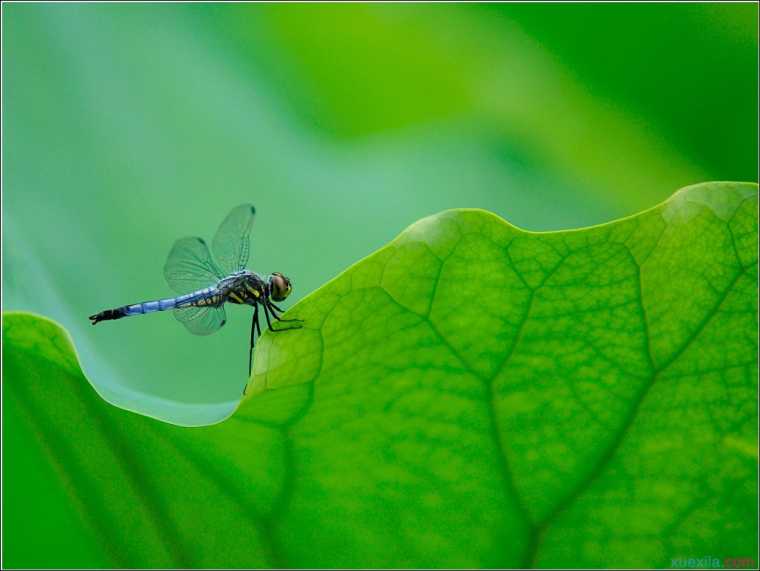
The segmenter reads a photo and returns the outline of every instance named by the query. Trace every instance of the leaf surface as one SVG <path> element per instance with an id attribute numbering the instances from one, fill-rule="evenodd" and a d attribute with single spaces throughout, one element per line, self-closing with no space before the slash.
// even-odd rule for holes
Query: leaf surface
<path id="1" fill-rule="evenodd" d="M 82 531 L 75 540 L 89 545 L 76 565 L 120 566 L 469 567 L 666 567 L 677 557 L 757 557 L 757 185 L 711 182 L 684 189 L 659 206 L 632 217 L 596 227 L 551 233 L 525 232 L 482 210 L 452 210 L 417 222 L 391 242 L 297 304 L 287 315 L 305 319 L 305 329 L 264 335 L 256 351 L 254 375 L 239 409 L 220 425 L 182 429 L 106 405 L 83 378 L 69 335 L 52 321 L 26 313 L 4 313 L 4 411 L 17 420 L 12 429 L 33 434 L 25 453 L 53 467 L 46 485 L 63 489 Z M 31 515 L 45 513 L 10 462 L 4 462 L 6 492 L 22 489 Z M 7 565 L 35 566 L 51 540 L 42 535 L 38 553 L 8 552 Z M 25 528 L 5 532 L 6 546 Z M 23 452 L 6 448 L 5 459 Z"/>

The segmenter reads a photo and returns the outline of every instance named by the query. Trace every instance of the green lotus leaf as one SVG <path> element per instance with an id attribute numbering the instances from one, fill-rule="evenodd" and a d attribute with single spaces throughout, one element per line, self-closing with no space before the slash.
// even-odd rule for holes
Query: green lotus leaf
<path id="1" fill-rule="evenodd" d="M 757 184 L 711 183 L 685 188 L 654 209 L 608 224 L 571 231 L 535 233 L 522 230 L 483 210 L 452 210 L 418 221 L 392 241 L 298 303 L 287 315 L 305 320 L 305 329 L 262 336 L 246 396 L 231 417 L 210 427 L 182 428 L 119 409 L 104 402 L 83 377 L 69 334 L 47 318 L 19 312 L 4 313 L 4 429 L 10 436 L 4 452 L 5 499 L 26 506 L 4 522 L 5 564 L 11 566 L 240 567 L 668 567 L 685 557 L 757 558 L 757 488 Z M 23 534 L 38 534 L 35 551 L 14 549 Z M 63 537 L 69 544 L 65 562 L 55 556 Z M 67 499 L 49 513 L 51 493 Z"/>

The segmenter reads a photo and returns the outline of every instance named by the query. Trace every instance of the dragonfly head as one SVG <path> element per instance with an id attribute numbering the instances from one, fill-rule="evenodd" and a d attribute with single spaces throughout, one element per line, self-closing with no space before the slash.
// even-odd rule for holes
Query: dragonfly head
<path id="1" fill-rule="evenodd" d="M 278 272 L 273 272 L 269 278 L 269 286 L 271 293 L 272 299 L 277 302 L 285 300 L 290 294 L 292 290 L 292 286 L 290 280 L 282 274 Z"/>

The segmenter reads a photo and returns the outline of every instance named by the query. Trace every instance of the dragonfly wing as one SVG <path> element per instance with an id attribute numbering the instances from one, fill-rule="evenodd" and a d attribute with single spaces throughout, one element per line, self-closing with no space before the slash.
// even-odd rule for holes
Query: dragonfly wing
<path id="1" fill-rule="evenodd" d="M 188 237 L 177 240 L 170 251 L 164 267 L 164 274 L 167 282 L 172 289 L 181 294 L 188 293 L 213 285 L 224 276 L 213 261 L 207 245 L 203 239 L 196 237 Z"/>
<path id="2" fill-rule="evenodd" d="M 190 307 L 174 310 L 174 314 L 177 320 L 184 324 L 187 329 L 192 333 L 196 335 L 208 335 L 213 333 L 220 329 L 226 322 L 226 315 L 224 307 L 202 306 L 204 307 Z"/>
<path id="3" fill-rule="evenodd" d="M 245 268 L 248 261 L 250 249 L 250 235 L 256 209 L 250 204 L 243 204 L 236 207 L 229 213 L 216 232 L 212 244 L 212 249 L 216 260 L 221 268 L 227 275 Z"/>

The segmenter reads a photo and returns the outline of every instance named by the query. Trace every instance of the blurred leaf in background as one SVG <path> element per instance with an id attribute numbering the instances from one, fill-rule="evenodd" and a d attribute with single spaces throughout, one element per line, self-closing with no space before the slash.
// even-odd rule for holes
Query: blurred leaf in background
<path id="1" fill-rule="evenodd" d="M 34 310 L 61 321 L 77 339 L 87 373 L 108 398 L 125 406 L 175 421 L 205 422 L 229 412 L 245 380 L 246 310 L 233 311 L 226 329 L 210 338 L 194 338 L 164 314 L 90 330 L 85 316 L 103 308 L 167 295 L 160 270 L 174 239 L 188 234 L 209 237 L 230 206 L 249 200 L 257 206 L 251 266 L 262 272 L 280 270 L 294 278 L 296 300 L 421 217 L 450 207 L 483 207 L 533 231 L 597 224 L 653 205 L 681 186 L 708 179 L 753 181 L 757 167 L 757 6 L 409 5 L 12 5 L 3 7 L 5 307 Z"/>
<path id="2" fill-rule="evenodd" d="M 533 231 L 593 225 L 652 206 L 681 186 L 705 180 L 755 180 L 757 176 L 757 5 L 349 5 L 154 4 L 106 5 L 3 4 L 3 308 L 36 311 L 59 321 L 74 335 L 86 374 L 106 398 L 122 406 L 175 422 L 198 424 L 222 418 L 234 408 L 246 378 L 247 311 L 238 307 L 221 333 L 205 338 L 191 336 L 169 316 L 161 314 L 90 328 L 85 318 L 96 310 L 169 294 L 160 271 L 174 239 L 190 234 L 209 238 L 225 213 L 236 204 L 253 201 L 259 213 L 253 235 L 251 267 L 261 272 L 282 271 L 294 279 L 295 301 L 423 216 L 454 207 L 481 207 Z M 33 434 L 16 434 L 17 451 Z"/>

